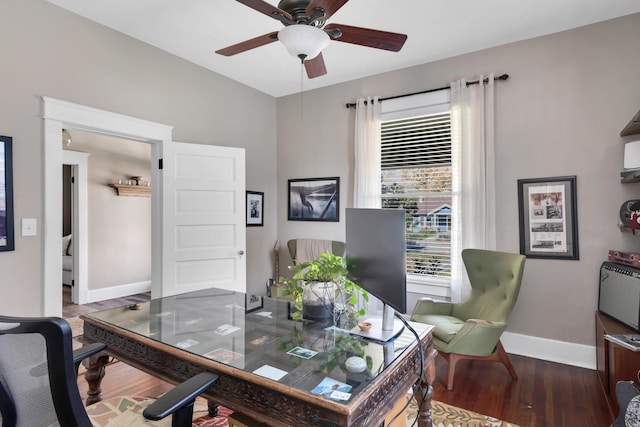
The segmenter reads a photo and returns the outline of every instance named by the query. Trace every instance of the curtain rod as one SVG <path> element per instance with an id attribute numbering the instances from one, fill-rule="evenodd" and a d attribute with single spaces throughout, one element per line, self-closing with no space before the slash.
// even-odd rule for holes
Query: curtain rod
<path id="1" fill-rule="evenodd" d="M 428 93 L 447 89 L 451 87 L 449 86 L 444 87 L 406 94 L 393 96 L 392 97 L 380 98 L 379 102 L 410 96 L 415 95 Z M 508 80 L 509 76 L 507 73 L 494 77 L 494 81 Z M 471 85 L 480 83 L 479 79 L 474 81 L 465 82 L 467 87 Z M 347 103 L 345 108 L 356 108 L 356 103 Z M 488 78 L 483 79 L 483 83 L 488 83 Z"/>

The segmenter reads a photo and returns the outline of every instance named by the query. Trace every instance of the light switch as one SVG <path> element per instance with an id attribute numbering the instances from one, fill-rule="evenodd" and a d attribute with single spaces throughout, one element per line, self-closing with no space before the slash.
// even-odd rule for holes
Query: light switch
<path id="1" fill-rule="evenodd" d="M 22 236 L 36 236 L 37 234 L 37 219 L 35 218 L 23 218 L 22 221 Z"/>

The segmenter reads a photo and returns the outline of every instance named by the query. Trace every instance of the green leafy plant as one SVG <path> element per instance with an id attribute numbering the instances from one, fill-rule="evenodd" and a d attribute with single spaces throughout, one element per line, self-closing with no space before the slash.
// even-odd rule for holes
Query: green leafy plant
<path id="1" fill-rule="evenodd" d="M 359 294 L 368 303 L 368 293 L 354 282 L 348 279 L 348 268 L 345 258 L 331 253 L 321 253 L 318 259 L 299 263 L 289 268 L 293 274 L 292 279 L 280 278 L 280 282 L 284 284 L 288 293 L 294 297 L 294 304 L 297 311 L 291 316 L 295 319 L 302 319 L 303 307 L 303 296 L 305 287 L 312 283 L 326 282 L 335 284 L 334 318 L 345 315 L 347 320 L 352 322 L 366 313 L 366 308 L 356 309 Z"/>

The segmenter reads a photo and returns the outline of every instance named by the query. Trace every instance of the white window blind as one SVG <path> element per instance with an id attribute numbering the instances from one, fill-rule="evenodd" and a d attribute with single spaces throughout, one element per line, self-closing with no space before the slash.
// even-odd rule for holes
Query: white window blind
<path id="1" fill-rule="evenodd" d="M 397 111 L 383 118 L 381 130 L 382 208 L 404 208 L 407 216 L 406 232 L 407 242 L 407 273 L 415 279 L 438 279 L 447 283 L 451 273 L 451 228 L 452 170 L 450 113 L 448 103 L 438 106 L 438 112 L 407 117 Z"/>

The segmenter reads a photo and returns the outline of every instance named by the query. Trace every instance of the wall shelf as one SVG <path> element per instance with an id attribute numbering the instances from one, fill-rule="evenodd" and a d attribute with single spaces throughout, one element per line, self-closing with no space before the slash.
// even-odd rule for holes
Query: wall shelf
<path id="1" fill-rule="evenodd" d="M 640 170 L 633 170 L 631 171 L 624 171 L 620 173 L 622 183 L 633 183 L 640 182 Z"/>
<path id="2" fill-rule="evenodd" d="M 151 195 L 151 187 L 149 186 L 132 185 L 120 184 L 109 184 L 109 186 L 115 189 L 118 196 L 148 197 L 152 196 Z"/>
<path id="3" fill-rule="evenodd" d="M 620 136 L 625 136 L 637 134 L 640 134 L 640 112 L 638 112 L 625 127 L 622 131 L 621 130 Z"/>

